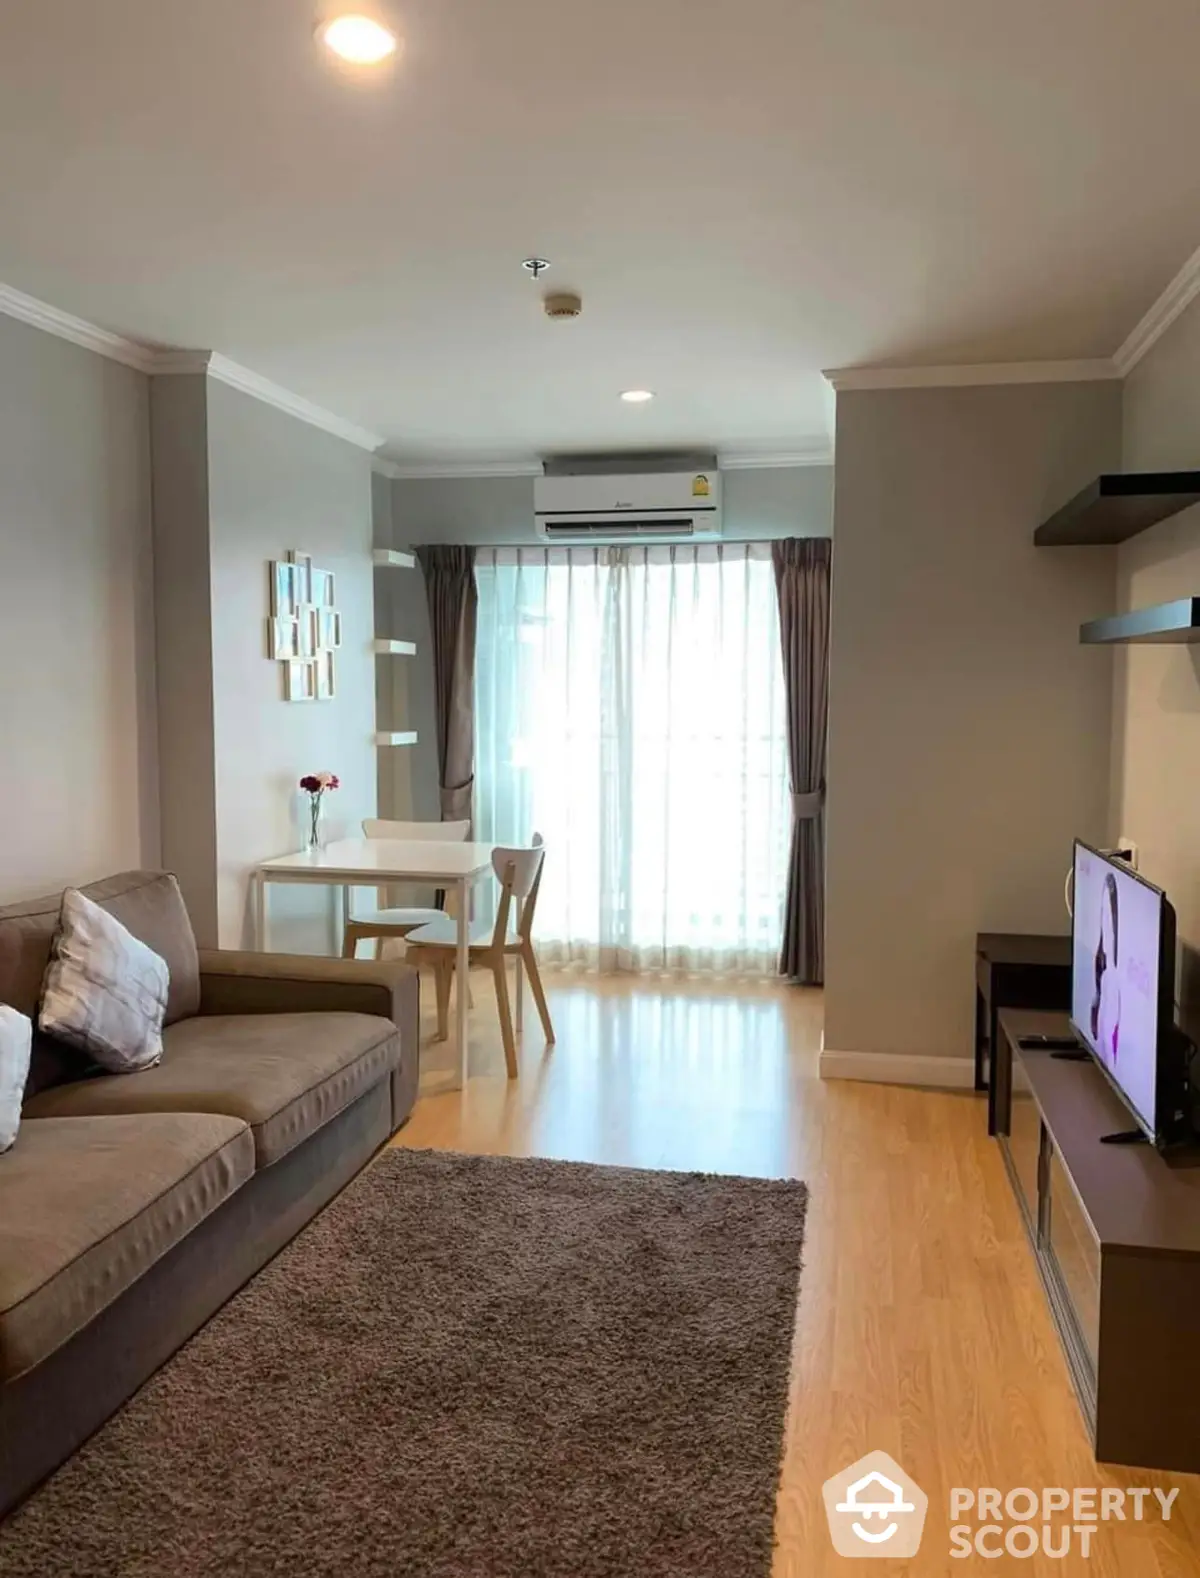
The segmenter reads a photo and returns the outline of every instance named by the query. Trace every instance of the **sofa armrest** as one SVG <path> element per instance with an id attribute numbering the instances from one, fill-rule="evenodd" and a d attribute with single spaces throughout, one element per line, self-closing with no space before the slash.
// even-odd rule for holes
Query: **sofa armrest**
<path id="1" fill-rule="evenodd" d="M 345 960 L 314 956 L 271 954 L 221 950 L 200 950 L 201 1015 L 282 1013 L 286 1012 L 356 1012 L 388 1018 L 398 1026 L 407 1045 L 417 1046 L 419 1007 L 417 971 L 401 963 Z"/>

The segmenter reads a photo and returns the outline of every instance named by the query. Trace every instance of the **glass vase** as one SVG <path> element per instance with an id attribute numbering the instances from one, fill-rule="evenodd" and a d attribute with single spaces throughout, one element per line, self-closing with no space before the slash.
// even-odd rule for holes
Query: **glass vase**
<path id="1" fill-rule="evenodd" d="M 306 847 L 307 851 L 318 851 L 321 847 L 321 815 L 322 811 L 321 796 L 317 795 L 311 795 L 310 800 Z"/>

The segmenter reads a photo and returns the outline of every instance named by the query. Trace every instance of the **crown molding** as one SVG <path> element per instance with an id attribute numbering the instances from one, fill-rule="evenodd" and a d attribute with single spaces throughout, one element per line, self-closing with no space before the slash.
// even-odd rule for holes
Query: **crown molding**
<path id="1" fill-rule="evenodd" d="M 384 442 L 384 438 L 298 396 L 247 368 L 214 351 L 209 358 L 207 370 L 209 376 L 229 386 L 239 390 L 296 418 L 370 452 L 376 451 Z"/>
<path id="2" fill-rule="evenodd" d="M 216 352 L 151 346 L 125 338 L 0 283 L 0 312 L 143 373 L 155 376 L 203 373 L 372 453 L 384 443 L 383 437 L 346 420 L 298 396 Z"/>
<path id="3" fill-rule="evenodd" d="M 1190 257 L 1124 341 L 1115 354 L 1113 360 L 1121 375 L 1126 376 L 1200 293 L 1200 248 Z"/>
<path id="4" fill-rule="evenodd" d="M 543 464 L 540 460 L 475 462 L 443 462 L 407 465 L 377 457 L 377 469 L 398 480 L 442 480 L 474 478 L 503 478 L 539 476 L 543 474 Z"/>
<path id="5" fill-rule="evenodd" d="M 18 320 L 72 343 L 142 372 L 149 372 L 158 353 L 155 348 L 108 331 L 0 282 L 0 313 Z"/>
<path id="6" fill-rule="evenodd" d="M 826 370 L 823 375 L 838 393 L 865 390 L 883 390 L 1119 380 L 1123 376 L 1113 357 L 1075 360 L 942 366 L 891 367 L 853 367 Z"/>
<path id="7" fill-rule="evenodd" d="M 149 370 L 154 376 L 175 376 L 203 374 L 241 391 L 298 419 L 373 453 L 384 443 L 383 437 L 348 421 L 296 395 L 217 352 L 206 350 L 166 350 L 156 355 Z"/>
<path id="8" fill-rule="evenodd" d="M 405 464 L 377 455 L 374 460 L 374 469 L 381 474 L 397 480 L 438 480 L 535 477 L 543 474 L 543 462 L 536 460 L 523 461 L 435 462 L 420 464 Z M 814 444 L 803 449 L 782 452 L 734 451 L 718 453 L 718 465 L 721 470 L 769 469 L 832 465 L 833 457 L 829 444 Z"/>
<path id="9" fill-rule="evenodd" d="M 385 441 L 383 436 L 337 416 L 216 352 L 152 346 L 112 332 L 0 282 L 0 313 L 148 375 L 163 376 L 203 373 L 373 454 L 375 471 L 398 480 L 537 476 L 543 471 L 541 461 L 444 462 L 407 465 L 376 454 Z M 1111 358 L 944 366 L 882 367 L 866 366 L 829 369 L 823 375 L 835 392 L 1122 380 L 1200 293 L 1200 252 L 1197 248 Z M 722 470 L 829 465 L 833 459 L 831 447 L 815 444 L 800 450 L 774 453 L 724 452 L 718 458 Z"/>
<path id="10" fill-rule="evenodd" d="M 206 350 L 166 349 L 156 354 L 147 370 L 154 376 L 166 376 L 203 375 L 208 373 L 213 356 L 213 352 Z"/>
<path id="11" fill-rule="evenodd" d="M 718 453 L 718 467 L 723 471 L 754 469 L 778 469 L 828 466 L 833 464 L 833 450 L 827 442 L 817 442 L 802 449 L 782 452 L 745 452 L 731 451 Z"/>
<path id="12" fill-rule="evenodd" d="M 372 453 L 384 443 L 383 437 L 348 421 L 296 395 L 217 352 L 206 350 L 175 349 L 158 352 L 148 369 L 154 376 L 176 376 L 203 374 L 241 391 L 294 417 Z"/>

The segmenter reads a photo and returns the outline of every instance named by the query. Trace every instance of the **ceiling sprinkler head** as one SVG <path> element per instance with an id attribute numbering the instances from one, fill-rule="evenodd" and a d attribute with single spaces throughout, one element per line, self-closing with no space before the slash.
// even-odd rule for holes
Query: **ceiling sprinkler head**
<path id="1" fill-rule="evenodd" d="M 536 256 L 523 259 L 522 266 L 536 282 L 551 266 L 549 260 Z"/>

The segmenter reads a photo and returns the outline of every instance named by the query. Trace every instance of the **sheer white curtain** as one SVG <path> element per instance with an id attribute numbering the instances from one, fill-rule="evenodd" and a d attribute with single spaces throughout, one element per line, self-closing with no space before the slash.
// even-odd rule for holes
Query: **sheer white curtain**
<path id="1" fill-rule="evenodd" d="M 548 852 L 538 908 L 538 946 L 546 962 L 583 962 L 607 970 L 720 970 L 773 973 L 777 967 L 790 826 L 783 686 L 775 585 L 769 550 L 753 544 L 689 547 L 480 550 L 475 564 L 479 595 L 476 665 L 476 822 L 480 839 L 525 844 L 536 829 L 545 836 Z"/>

